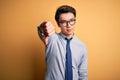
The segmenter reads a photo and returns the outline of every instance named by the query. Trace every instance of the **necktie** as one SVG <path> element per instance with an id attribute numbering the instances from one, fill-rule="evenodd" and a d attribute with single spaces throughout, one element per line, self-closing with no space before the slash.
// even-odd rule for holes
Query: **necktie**
<path id="1" fill-rule="evenodd" d="M 65 80 L 73 80 L 73 76 L 72 67 L 72 61 L 71 54 L 70 45 L 70 41 L 72 38 L 69 39 L 65 38 L 67 42 L 66 47 L 66 65 L 65 76 Z"/>

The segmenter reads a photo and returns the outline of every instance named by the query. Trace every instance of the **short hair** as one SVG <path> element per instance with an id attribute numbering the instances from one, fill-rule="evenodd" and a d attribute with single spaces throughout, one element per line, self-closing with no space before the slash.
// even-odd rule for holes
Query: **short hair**
<path id="1" fill-rule="evenodd" d="M 57 10 L 55 14 L 55 19 L 57 23 L 59 22 L 59 18 L 61 14 L 65 13 L 69 13 L 69 12 L 73 13 L 76 18 L 76 10 L 72 7 L 67 5 L 63 5 L 61 6 L 57 9 Z"/>

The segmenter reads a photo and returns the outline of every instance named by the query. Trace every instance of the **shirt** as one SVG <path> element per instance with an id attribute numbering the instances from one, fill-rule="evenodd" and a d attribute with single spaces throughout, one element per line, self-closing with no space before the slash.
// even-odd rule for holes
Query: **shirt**
<path id="1" fill-rule="evenodd" d="M 66 56 L 66 43 L 67 43 L 65 39 L 66 36 L 61 33 L 54 33 L 53 35 L 48 38 L 48 43 L 46 47 L 46 71 L 45 80 L 65 80 L 65 71 L 66 67 L 65 65 L 66 59 L 65 54 Z M 88 64 L 87 51 L 86 47 L 83 42 L 79 40 L 76 36 L 73 36 L 73 37 L 70 43 L 71 52 L 72 60 L 72 64 L 73 76 L 73 80 L 87 80 L 88 78 Z"/>

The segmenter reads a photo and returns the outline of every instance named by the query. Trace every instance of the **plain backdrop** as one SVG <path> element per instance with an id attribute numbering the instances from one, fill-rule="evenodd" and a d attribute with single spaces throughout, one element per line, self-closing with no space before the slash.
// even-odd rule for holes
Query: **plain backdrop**
<path id="1" fill-rule="evenodd" d="M 0 0 L 0 80 L 44 80 L 44 76 L 46 67 L 45 60 L 45 47 L 41 40 L 39 39 L 37 31 L 37 27 L 42 21 L 46 20 L 47 21 L 51 21 L 54 25 L 57 33 L 58 32 L 60 31 L 54 19 L 54 15 L 57 8 L 60 6 L 65 4 L 70 5 L 76 8 L 77 12 L 77 22 L 75 26 L 76 27 L 75 31 L 75 35 L 85 43 L 88 49 L 88 74 L 89 80 L 120 80 L 120 0 Z"/>

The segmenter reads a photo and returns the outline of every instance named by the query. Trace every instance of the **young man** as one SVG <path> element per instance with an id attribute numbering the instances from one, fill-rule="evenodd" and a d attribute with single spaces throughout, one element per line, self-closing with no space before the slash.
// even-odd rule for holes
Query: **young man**
<path id="1" fill-rule="evenodd" d="M 54 27 L 51 22 L 47 22 L 47 21 L 42 22 L 40 26 L 38 28 L 38 32 L 40 37 L 45 44 L 46 46 L 46 62 L 47 66 L 45 80 L 87 80 L 88 78 L 88 65 L 87 50 L 84 44 L 76 37 L 74 33 L 74 29 L 76 21 L 76 10 L 72 7 L 67 5 L 63 5 L 58 8 L 55 15 L 55 19 L 58 25 L 58 26 L 61 30 L 61 32 L 60 33 L 56 33 L 54 29 Z"/>

